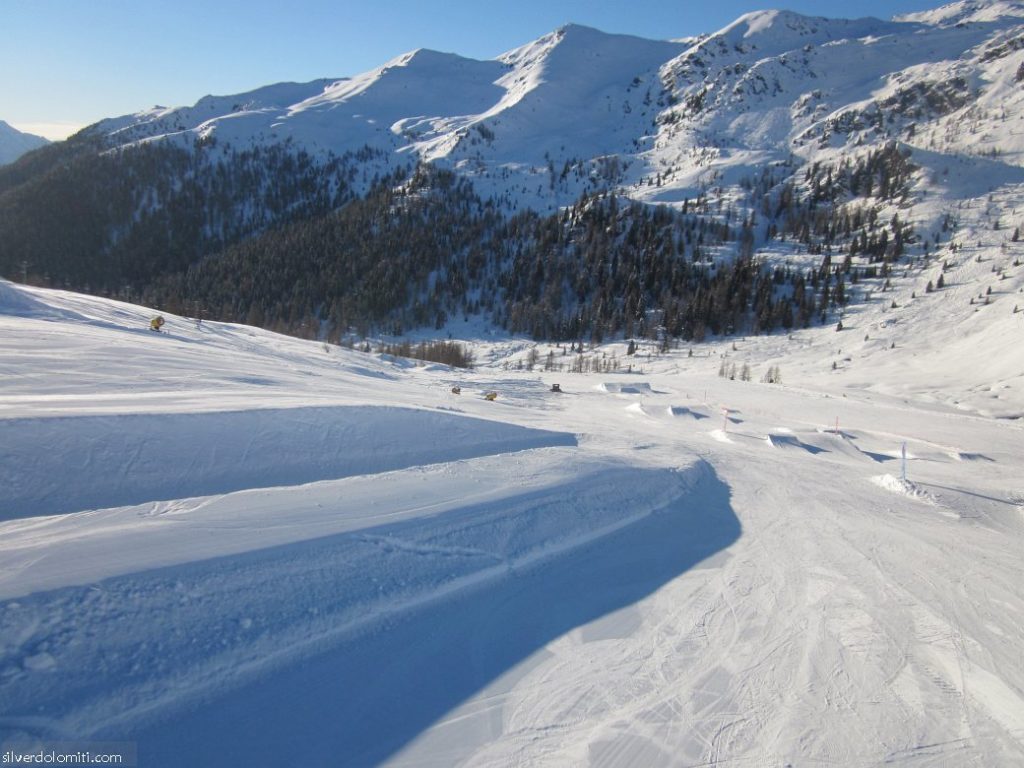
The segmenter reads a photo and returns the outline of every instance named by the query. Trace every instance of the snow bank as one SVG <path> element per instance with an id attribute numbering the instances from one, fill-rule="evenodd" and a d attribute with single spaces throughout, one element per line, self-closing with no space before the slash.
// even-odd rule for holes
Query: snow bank
<path id="1" fill-rule="evenodd" d="M 244 489 L 289 485 L 542 447 L 576 445 L 573 435 L 436 412 L 404 408 L 355 406 L 301 408 L 186 414 L 145 414 L 0 420 L 0 520 L 217 494 Z"/>

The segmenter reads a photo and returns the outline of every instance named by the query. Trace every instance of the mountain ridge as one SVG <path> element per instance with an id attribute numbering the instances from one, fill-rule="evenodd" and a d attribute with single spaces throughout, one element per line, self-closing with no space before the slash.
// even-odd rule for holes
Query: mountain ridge
<path id="1" fill-rule="evenodd" d="M 865 142 L 908 139 L 897 126 L 881 125 L 893 105 L 877 104 L 901 88 L 926 98 L 949 81 L 954 91 L 971 86 L 970 96 L 952 105 L 955 113 L 998 86 L 991 63 L 972 53 L 980 45 L 1007 45 L 1016 64 L 1024 11 L 1010 2 L 960 2 L 887 21 L 876 19 L 828 19 L 779 10 L 751 12 L 713 33 L 685 41 L 651 40 L 570 24 L 487 61 L 424 49 L 407 52 L 372 70 L 344 78 L 325 78 L 302 84 L 277 84 L 230 96 L 206 96 L 190 107 L 156 109 L 102 121 L 86 131 L 116 146 L 154 140 L 217 142 L 239 149 L 288 141 L 317 156 L 345 154 L 368 146 L 387 155 L 379 171 L 391 171 L 411 158 L 436 163 L 472 178 L 481 193 L 540 210 L 552 211 L 605 184 L 601 157 L 618 156 L 625 167 L 613 185 L 622 195 L 652 202 L 677 203 L 696 194 L 706 182 L 708 165 L 734 176 L 748 174 L 769 159 L 779 162 L 795 152 L 803 162 L 854 150 Z M 537 177 L 568 163 L 579 178 L 537 186 Z M 644 187 L 654 174 L 661 178 L 656 194 Z"/>
<path id="2" fill-rule="evenodd" d="M 51 143 L 43 137 L 20 131 L 4 121 L 0 119 L 0 165 L 12 163 L 26 153 Z"/>

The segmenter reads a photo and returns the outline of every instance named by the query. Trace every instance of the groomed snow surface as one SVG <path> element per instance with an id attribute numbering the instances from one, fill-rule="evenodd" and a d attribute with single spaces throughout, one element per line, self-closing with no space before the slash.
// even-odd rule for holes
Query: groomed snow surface
<path id="1" fill-rule="evenodd" d="M 1019 421 L 962 409 L 956 386 L 897 377 L 895 355 L 869 357 L 854 378 L 810 373 L 836 336 L 830 328 L 801 332 L 790 345 L 796 359 L 776 358 L 778 339 L 763 340 L 764 363 L 782 364 L 784 385 L 729 381 L 715 375 L 729 343 L 631 359 L 631 373 L 586 375 L 515 371 L 531 345 L 518 340 L 475 342 L 480 368 L 464 372 L 290 339 L 254 329 L 167 316 L 166 333 L 147 331 L 150 309 L 0 282 L 0 745 L 35 740 L 137 741 L 140 766 L 309 765 L 388 766 L 1011 766 L 1024 764 L 1024 432 Z M 624 355 L 621 343 L 595 353 Z"/>

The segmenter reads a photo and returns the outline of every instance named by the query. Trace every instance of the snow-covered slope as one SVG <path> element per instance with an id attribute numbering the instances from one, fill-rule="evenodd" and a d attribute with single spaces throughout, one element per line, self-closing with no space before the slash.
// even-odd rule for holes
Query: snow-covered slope
<path id="1" fill-rule="evenodd" d="M 897 215 L 918 233 L 887 276 L 851 281 L 841 323 L 761 337 L 741 334 L 659 354 L 650 343 L 628 358 L 624 341 L 576 354 L 451 321 L 446 330 L 468 339 L 481 366 L 464 372 L 168 314 L 165 334 L 148 331 L 150 308 L 0 282 L 0 743 L 85 739 L 137 742 L 142 765 L 238 765 L 802 765 L 1009 766 L 1024 763 L 1024 428 L 1024 155 L 1023 132 L 1024 12 L 1018 2 L 963 2 L 889 21 L 817 19 L 775 10 L 746 15 L 717 33 L 681 42 L 646 41 L 571 25 L 489 62 L 419 50 L 355 78 L 280 85 L 103 122 L 92 129 L 118 142 L 166 140 L 217 148 L 288 140 L 317 154 L 374 147 L 383 166 L 421 157 L 453 168 L 512 205 L 553 206 L 605 185 L 637 199 L 675 205 L 706 191 L 710 217 L 763 215 L 747 180 L 775 173 L 765 206 L 786 182 L 809 189 L 839 167 L 893 141 L 914 167 L 904 194 L 860 197 L 883 222 Z M 757 256 L 778 267 L 818 268 L 824 255 L 786 236 L 757 242 Z"/>
<path id="2" fill-rule="evenodd" d="M 1024 14 L 1019 2 L 1012 0 L 959 0 L 932 10 L 900 15 L 895 18 L 900 21 L 915 21 L 923 23 L 947 26 L 977 22 L 996 22 L 1009 19 L 1015 23 L 1020 23 L 1020 19 Z"/>
<path id="3" fill-rule="evenodd" d="M 4 121 L 0 120 L 0 165 L 11 163 L 26 153 L 49 143 L 45 138 L 17 130 Z"/>
<path id="4" fill-rule="evenodd" d="M 472 373 L 301 341 L 255 329 L 168 316 L 164 334 L 147 330 L 151 309 L 0 282 L 0 746 L 85 740 L 135 743 L 145 765 L 634 765 L 767 764 L 1015 765 L 1024 759 L 1024 596 L 1021 421 L 962 412 L 955 401 L 979 402 L 966 383 L 1001 375 L 1002 417 L 1024 404 L 1018 354 L 973 340 L 969 366 L 992 357 L 990 371 L 964 372 L 957 348 L 938 333 L 873 354 L 830 329 L 803 330 L 790 339 L 743 339 L 652 357 L 644 346 L 627 361 L 622 343 L 588 352 L 599 360 L 622 359 L 617 374 L 518 371 L 534 345 L 513 338 L 471 342 L 481 366 Z M 715 375 L 722 361 L 752 364 L 754 382 L 731 381 Z M 754 383 L 771 364 L 782 368 L 783 385 Z"/>

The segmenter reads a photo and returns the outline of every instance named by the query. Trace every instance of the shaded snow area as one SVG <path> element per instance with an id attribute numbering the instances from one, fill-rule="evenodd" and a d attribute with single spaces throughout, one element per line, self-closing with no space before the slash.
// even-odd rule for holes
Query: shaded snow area
<path id="1" fill-rule="evenodd" d="M 9 491 L 0 510 L 0 519 L 77 511 L 85 507 L 104 507 L 235 491 L 254 487 L 285 486 L 433 463 L 440 454 L 451 460 L 576 442 L 572 435 L 527 429 L 501 423 L 420 410 L 378 406 L 271 409 L 192 414 L 135 414 L 111 416 L 11 419 L 5 423 L 0 484 Z"/>
<path id="2" fill-rule="evenodd" d="M 469 342 L 481 367 L 467 372 L 301 341 L 242 326 L 168 318 L 164 333 L 147 331 L 151 310 L 106 300 L 0 283 L 0 744 L 80 740 L 137 742 L 140 765 L 632 766 L 783 765 L 1011 766 L 1024 764 L 1024 432 L 1020 422 L 958 407 L 966 371 L 916 386 L 914 354 L 940 359 L 925 333 L 920 349 L 865 356 L 855 381 L 819 364 L 837 334 L 813 328 L 789 342 L 772 336 L 649 355 L 645 343 L 620 375 L 531 372 L 517 365 L 536 348 L 519 338 Z M 754 382 L 717 377 L 722 355 L 754 364 Z M 784 385 L 756 383 L 768 362 L 781 368 Z M 1000 362 L 1009 383 L 1020 361 L 1009 351 Z M 587 353 L 625 358 L 624 342 Z"/>

